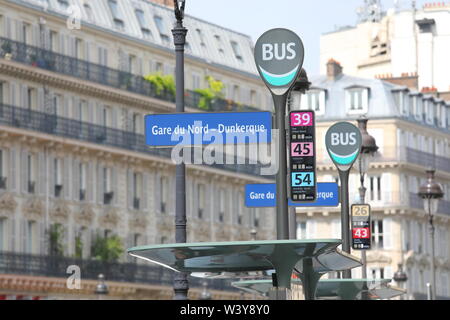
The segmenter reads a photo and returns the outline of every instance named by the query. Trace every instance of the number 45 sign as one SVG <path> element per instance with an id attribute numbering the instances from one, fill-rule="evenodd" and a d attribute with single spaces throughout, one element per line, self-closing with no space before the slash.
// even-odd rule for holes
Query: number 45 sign
<path id="1" fill-rule="evenodd" d="M 371 248 L 370 212 L 370 206 L 367 204 L 354 204 L 351 206 L 352 226 L 352 248 L 356 250 L 366 250 Z"/>

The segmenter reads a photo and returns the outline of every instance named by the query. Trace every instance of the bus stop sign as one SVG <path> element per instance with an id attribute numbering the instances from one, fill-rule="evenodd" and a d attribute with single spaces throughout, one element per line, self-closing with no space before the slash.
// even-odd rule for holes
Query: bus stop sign
<path id="1" fill-rule="evenodd" d="M 362 142 L 362 137 L 359 128 L 348 122 L 338 122 L 330 127 L 326 133 L 325 140 L 326 148 L 332 161 L 340 170 L 345 171 L 349 170 L 357 158 L 359 154 Z"/>

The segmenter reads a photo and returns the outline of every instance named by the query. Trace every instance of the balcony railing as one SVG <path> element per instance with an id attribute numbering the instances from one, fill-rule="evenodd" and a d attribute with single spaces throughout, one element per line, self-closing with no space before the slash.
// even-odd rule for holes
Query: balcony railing
<path id="1" fill-rule="evenodd" d="M 134 283 L 173 286 L 173 276 L 174 272 L 164 268 L 147 264 L 127 263 L 112 262 L 107 263 L 96 260 L 80 259 L 60 256 L 40 255 L 36 255 L 8 252 L 0 252 L 0 274 L 14 274 L 40 276 L 52 277 L 67 278 L 66 268 L 71 265 L 76 265 L 80 267 L 82 279 L 87 279 L 96 280 L 101 272 L 105 276 L 106 280 Z M 218 280 L 207 280 L 209 289 L 229 291 L 237 292 L 238 290 L 231 286 L 228 281 Z M 189 277 L 189 287 L 202 287 L 203 279 Z"/>
<path id="2" fill-rule="evenodd" d="M 136 133 L 98 125 L 62 117 L 55 115 L 4 104 L 0 104 L 0 125 L 4 125 L 37 131 L 58 136 L 111 146 L 138 152 L 142 152 L 156 156 L 167 158 L 171 157 L 171 148 L 149 148 L 145 143 L 145 139 L 144 135 Z M 240 164 L 212 164 L 211 166 L 215 168 L 238 173 L 260 176 L 260 165 Z M 269 179 L 274 178 L 270 176 L 265 176 Z"/>
<path id="3" fill-rule="evenodd" d="M 433 167 L 438 170 L 450 172 L 450 158 L 439 156 L 426 152 L 410 148 L 405 146 L 399 147 L 385 147 L 379 151 L 377 155 L 373 158 L 372 162 L 401 162 L 414 164 L 422 166 L 426 168 L 429 167 Z M 325 149 L 318 149 L 317 164 L 333 164 Z"/>
<path id="4" fill-rule="evenodd" d="M 59 54 L 52 51 L 33 46 L 6 38 L 0 37 L 0 57 L 3 58 L 7 53 L 11 60 L 47 70 L 90 81 L 114 88 L 126 90 L 135 93 L 171 102 L 175 102 L 174 95 L 166 91 L 158 92 L 153 84 L 144 79 L 142 76 L 133 74 L 129 72 L 110 68 L 102 65 L 89 62 L 65 55 Z M 243 105 L 222 99 L 215 99 L 210 106 L 209 111 L 261 111 L 253 107 Z M 193 108 L 199 108 L 199 102 L 201 95 L 192 91 L 186 91 L 185 96 L 185 106 Z"/>

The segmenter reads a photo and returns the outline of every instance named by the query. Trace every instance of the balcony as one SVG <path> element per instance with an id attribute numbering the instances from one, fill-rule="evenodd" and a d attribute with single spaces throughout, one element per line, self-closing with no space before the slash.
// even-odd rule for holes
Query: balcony
<path id="1" fill-rule="evenodd" d="M 155 285 L 173 286 L 173 272 L 162 267 L 145 264 L 127 263 L 111 262 L 107 263 L 96 260 L 81 259 L 59 256 L 25 254 L 8 252 L 0 252 L 0 274 L 13 274 L 54 277 L 67 279 L 67 275 L 66 271 L 68 266 L 72 265 L 76 265 L 80 267 L 83 279 L 97 280 L 98 274 L 103 273 L 107 281 L 115 281 Z M 209 289 L 237 292 L 239 291 L 223 280 L 207 280 Z M 189 287 L 202 287 L 203 279 L 189 277 Z"/>
<path id="2" fill-rule="evenodd" d="M 55 115 L 4 104 L 0 104 L 0 125 L 4 125 L 41 132 L 62 137 L 75 139 L 98 144 L 149 154 L 155 156 L 167 158 L 171 157 L 171 148 L 149 148 L 145 143 L 145 136 L 141 134 L 98 125 L 62 117 Z M 260 176 L 260 165 L 232 164 L 212 164 L 211 167 L 237 173 Z M 268 180 L 274 178 L 270 176 L 266 176 Z"/>
<path id="3" fill-rule="evenodd" d="M 433 167 L 438 170 L 450 172 L 450 158 L 439 156 L 426 152 L 410 148 L 405 146 L 399 147 L 385 147 L 377 153 L 377 155 L 373 158 L 372 162 L 375 163 L 398 162 L 414 164 L 424 167 L 424 168 Z M 318 148 L 317 153 L 317 165 L 332 165 L 332 162 L 325 149 Z"/>
<path id="4" fill-rule="evenodd" d="M 7 53 L 11 60 L 50 71 L 97 83 L 117 89 L 125 90 L 134 93 L 170 102 L 175 102 L 175 98 L 171 93 L 164 91 L 158 94 L 154 85 L 147 81 L 141 76 L 100 65 L 50 51 L 6 38 L 0 37 L 0 57 L 3 58 Z M 223 99 L 217 99 L 211 103 L 209 111 L 262 111 L 256 108 L 239 104 Z M 188 107 L 198 109 L 201 95 L 192 91 L 186 91 L 185 96 L 185 105 Z"/>

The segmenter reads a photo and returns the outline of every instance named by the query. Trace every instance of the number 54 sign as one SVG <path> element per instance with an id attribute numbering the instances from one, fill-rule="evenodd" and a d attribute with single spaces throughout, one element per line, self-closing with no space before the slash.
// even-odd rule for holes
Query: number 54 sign
<path id="1" fill-rule="evenodd" d="M 371 248 L 371 237 L 370 206 L 367 204 L 354 204 L 351 206 L 352 228 L 352 245 L 353 249 L 358 250 L 366 250 Z"/>

